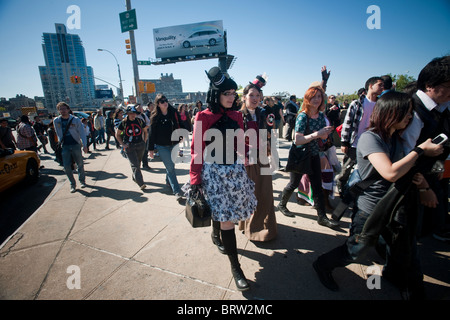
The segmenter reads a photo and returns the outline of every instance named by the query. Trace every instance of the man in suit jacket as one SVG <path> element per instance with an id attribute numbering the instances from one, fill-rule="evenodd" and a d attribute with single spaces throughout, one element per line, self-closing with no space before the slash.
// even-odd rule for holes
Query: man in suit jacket
<path id="1" fill-rule="evenodd" d="M 404 150 L 407 155 L 414 147 L 429 138 L 433 138 L 442 133 L 446 134 L 450 139 L 450 112 L 448 108 L 448 103 L 450 100 L 450 56 L 448 55 L 443 57 L 434 59 L 423 68 L 419 75 L 417 82 L 417 90 L 413 95 L 414 107 L 415 111 L 412 121 L 405 131 L 402 136 L 405 141 L 404 146 Z M 448 156 L 450 148 L 448 140 L 444 147 L 444 154 L 430 161 L 430 166 L 424 171 L 426 180 L 419 188 L 420 201 L 425 207 L 425 211 L 432 211 L 428 213 L 424 211 L 424 218 L 433 216 L 433 234 L 436 238 L 446 241 L 450 240 L 450 226 L 444 221 L 447 215 L 448 179 L 441 179 L 443 174 L 426 174 L 430 171 L 430 167 L 437 161 L 445 161 Z"/>

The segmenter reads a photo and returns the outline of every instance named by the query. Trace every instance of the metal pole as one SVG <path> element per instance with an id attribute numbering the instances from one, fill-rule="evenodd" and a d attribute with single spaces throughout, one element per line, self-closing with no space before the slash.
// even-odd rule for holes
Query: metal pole
<path id="1" fill-rule="evenodd" d="M 120 66 L 117 60 L 117 59 L 113 53 L 108 50 L 104 49 L 98 49 L 98 51 L 105 51 L 109 53 L 113 56 L 116 61 L 118 69 L 119 78 L 120 90 L 120 96 L 122 103 L 124 100 L 123 90 L 121 74 L 120 70 Z"/>
<path id="2" fill-rule="evenodd" d="M 134 82 L 136 94 L 136 98 L 138 103 L 142 103 L 139 90 L 139 75 L 137 57 L 136 47 L 135 43 L 134 30 L 130 30 L 129 32 L 130 38 L 130 42 L 132 54 L 132 59 L 134 75 Z M 132 10 L 131 5 L 131 0 L 126 0 L 127 11 L 128 11 Z"/>
<path id="3" fill-rule="evenodd" d="M 227 72 L 227 58 L 226 56 L 224 57 L 219 57 L 218 66 L 221 70 L 223 72 Z"/>

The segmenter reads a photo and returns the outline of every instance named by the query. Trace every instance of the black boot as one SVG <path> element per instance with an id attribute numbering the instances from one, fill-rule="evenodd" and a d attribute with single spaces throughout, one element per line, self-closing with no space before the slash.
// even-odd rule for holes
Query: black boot
<path id="1" fill-rule="evenodd" d="M 212 231 L 211 236 L 213 244 L 215 244 L 217 247 L 220 253 L 225 254 L 226 254 L 225 249 L 221 240 L 220 235 L 220 222 L 218 221 L 212 221 Z"/>
<path id="2" fill-rule="evenodd" d="M 332 275 L 332 272 L 335 268 L 348 266 L 347 265 L 352 262 L 350 258 L 348 253 L 346 243 L 318 257 L 313 263 L 313 267 L 317 274 L 322 284 L 327 288 L 333 291 L 338 291 L 339 288 Z"/>
<path id="3" fill-rule="evenodd" d="M 339 224 L 337 221 L 328 219 L 326 215 L 322 215 L 324 216 L 319 216 L 317 221 L 319 225 L 325 226 L 330 228 L 333 229 L 337 229 L 339 228 Z"/>
<path id="4" fill-rule="evenodd" d="M 295 215 L 289 211 L 287 207 L 286 206 L 293 192 L 294 191 L 289 191 L 285 188 L 282 193 L 281 196 L 281 200 L 277 207 L 285 216 L 290 217 L 295 217 Z"/>
<path id="5" fill-rule="evenodd" d="M 327 288 L 332 291 L 338 291 L 339 289 L 338 285 L 337 284 L 332 276 L 332 272 L 330 271 L 325 270 L 320 264 L 319 260 L 317 260 L 313 262 L 313 267 L 317 274 L 322 284 Z"/>
<path id="6" fill-rule="evenodd" d="M 321 196 L 316 196 L 314 197 L 314 201 L 316 208 L 318 216 L 317 222 L 320 225 L 328 227 L 332 229 L 337 229 L 339 228 L 339 224 L 337 221 L 328 219 L 326 215 L 326 212 L 324 199 L 323 194 L 321 198 Z"/>
<path id="7" fill-rule="evenodd" d="M 232 230 L 221 230 L 221 234 L 224 247 L 230 261 L 232 274 L 235 280 L 236 286 L 239 291 L 244 291 L 249 289 L 249 284 L 242 271 L 238 259 L 235 232 L 233 228 Z"/>

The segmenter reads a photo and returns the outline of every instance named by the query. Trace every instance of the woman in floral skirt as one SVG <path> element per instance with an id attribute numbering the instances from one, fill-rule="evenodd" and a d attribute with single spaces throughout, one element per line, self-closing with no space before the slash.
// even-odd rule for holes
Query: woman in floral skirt
<path id="1" fill-rule="evenodd" d="M 214 67 L 207 73 L 210 83 L 207 99 L 208 108 L 198 113 L 195 120 L 191 150 L 190 183 L 192 192 L 199 190 L 205 195 L 207 203 L 211 208 L 213 224 L 212 239 L 222 253 L 226 253 L 230 261 L 233 276 L 238 290 L 243 291 L 249 289 L 249 284 L 242 271 L 238 260 L 235 230 L 235 223 L 247 220 L 256 208 L 256 198 L 254 194 L 255 187 L 253 181 L 249 179 L 244 166 L 238 159 L 238 144 L 244 144 L 243 121 L 242 116 L 237 110 L 237 96 L 236 91 L 237 85 L 227 74 L 222 72 L 218 67 Z M 226 133 L 229 129 L 237 133 L 231 142 L 227 140 Z M 216 136 L 212 139 L 207 138 L 212 135 Z M 221 144 L 219 138 L 223 138 Z"/>

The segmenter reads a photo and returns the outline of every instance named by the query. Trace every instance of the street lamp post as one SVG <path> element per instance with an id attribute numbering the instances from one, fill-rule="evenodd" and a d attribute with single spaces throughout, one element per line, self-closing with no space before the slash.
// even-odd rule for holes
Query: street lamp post
<path id="1" fill-rule="evenodd" d="M 116 61 L 118 69 L 119 78 L 120 90 L 120 97 L 123 103 L 124 100 L 123 89 L 121 76 L 120 67 L 118 62 L 114 54 L 108 50 L 104 49 L 98 49 L 98 51 L 105 51 L 109 53 L 113 56 Z"/>

